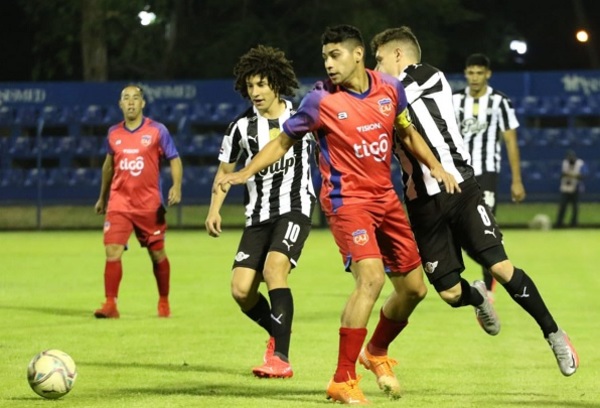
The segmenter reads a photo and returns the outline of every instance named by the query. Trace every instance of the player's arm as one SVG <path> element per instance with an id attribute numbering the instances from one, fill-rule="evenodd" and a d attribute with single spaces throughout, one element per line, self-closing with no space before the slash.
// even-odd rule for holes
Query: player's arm
<path id="1" fill-rule="evenodd" d="M 511 190 L 512 200 L 515 202 L 520 202 L 525 199 L 526 193 L 522 181 L 520 165 L 520 154 L 517 142 L 517 134 L 516 129 L 512 129 L 502 132 L 511 171 L 512 179 Z"/>
<path id="2" fill-rule="evenodd" d="M 396 117 L 395 126 L 399 140 L 406 149 L 422 163 L 428 167 L 432 176 L 439 182 L 443 183 L 448 193 L 460 192 L 461 190 L 455 178 L 444 170 L 443 166 L 435 156 L 421 135 L 414 126 L 411 121 L 408 112 L 407 108 Z"/>
<path id="3" fill-rule="evenodd" d="M 98 200 L 95 205 L 95 212 L 98 214 L 104 214 L 106 211 L 107 203 L 111 185 L 114 173 L 113 156 L 111 154 L 107 154 L 104 161 L 102 168 L 101 177 L 101 185 L 100 192 Z"/>
<path id="4" fill-rule="evenodd" d="M 237 172 L 233 172 L 229 174 L 224 174 L 216 178 L 213 185 L 213 190 L 218 189 L 227 192 L 231 185 L 244 184 L 248 179 L 261 170 L 281 159 L 297 140 L 289 137 L 285 132 L 281 132 L 278 137 L 272 140 L 263 147 L 254 157 L 247 166 Z"/>
<path id="5" fill-rule="evenodd" d="M 210 206 L 208 212 L 205 222 L 205 227 L 209 235 L 213 237 L 219 237 L 222 230 L 221 227 L 222 217 L 221 219 L 220 211 L 227 195 L 227 191 L 224 191 L 213 184 Z M 222 177 L 233 173 L 235 169 L 236 163 L 229 163 L 221 162 L 215 175 L 214 182 Z"/>
<path id="6" fill-rule="evenodd" d="M 172 185 L 169 190 L 168 197 L 168 204 L 169 206 L 177 204 L 181 201 L 181 192 L 183 172 L 183 167 L 182 162 L 180 157 L 175 157 L 169 161 L 170 165 L 172 181 Z"/>

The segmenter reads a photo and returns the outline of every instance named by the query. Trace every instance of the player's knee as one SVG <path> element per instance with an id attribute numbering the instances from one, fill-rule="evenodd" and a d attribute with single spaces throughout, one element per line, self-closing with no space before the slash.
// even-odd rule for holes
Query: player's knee
<path id="1" fill-rule="evenodd" d="M 384 274 L 380 273 L 365 273 L 358 276 L 357 281 L 357 289 L 366 293 L 373 298 L 377 298 L 379 295 L 385 283 L 385 278 Z"/>
<path id="2" fill-rule="evenodd" d="M 506 260 L 496 263 L 489 268 L 490 271 L 493 277 L 497 280 L 502 284 L 506 283 L 512 278 L 514 267 L 510 260 L 506 259 Z"/>
<path id="3" fill-rule="evenodd" d="M 109 244 L 105 245 L 105 252 L 106 258 L 107 260 L 112 261 L 120 260 L 124 251 L 124 246 L 119 244 Z"/>
<path id="4" fill-rule="evenodd" d="M 452 288 L 439 292 L 439 295 L 447 304 L 452 305 L 456 304 L 460 301 L 461 297 L 461 294 L 460 285 L 457 287 Z"/>
<path id="5" fill-rule="evenodd" d="M 232 282 L 231 289 L 231 294 L 233 298 L 239 306 L 243 309 L 251 302 L 250 295 L 250 288 L 240 285 L 235 282 Z"/>

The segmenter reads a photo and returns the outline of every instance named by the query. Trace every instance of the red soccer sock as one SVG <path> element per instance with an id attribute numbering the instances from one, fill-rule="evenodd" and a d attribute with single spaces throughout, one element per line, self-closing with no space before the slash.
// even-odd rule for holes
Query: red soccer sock
<path id="1" fill-rule="evenodd" d="M 376 356 L 386 356 L 388 348 L 391 343 L 407 325 L 408 321 L 399 322 L 391 320 L 385 316 L 382 308 L 380 311 L 380 318 L 377 326 L 367 346 L 369 353 Z"/>
<path id="2" fill-rule="evenodd" d="M 104 279 L 105 295 L 108 302 L 115 302 L 115 300 L 118 296 L 119 288 L 122 277 L 122 265 L 121 260 L 109 261 L 107 260 L 105 263 Z"/>
<path id="3" fill-rule="evenodd" d="M 334 375 L 334 382 L 344 382 L 349 379 L 356 379 L 356 362 L 367 334 L 367 328 L 349 328 L 341 327 L 339 331 L 339 349 L 337 369 Z"/>
<path id="4" fill-rule="evenodd" d="M 157 263 L 153 263 L 153 272 L 156 279 L 159 294 L 162 299 L 166 299 L 168 297 L 170 288 L 170 264 L 168 258 L 165 257 L 162 261 Z"/>

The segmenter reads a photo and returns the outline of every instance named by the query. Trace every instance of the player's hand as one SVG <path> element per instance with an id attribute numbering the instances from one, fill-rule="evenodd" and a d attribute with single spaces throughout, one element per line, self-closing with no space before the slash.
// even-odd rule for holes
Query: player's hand
<path id="1" fill-rule="evenodd" d="M 171 206 L 180 203 L 181 199 L 181 189 L 174 187 L 174 186 L 170 188 L 168 195 L 168 206 Z"/>
<path id="2" fill-rule="evenodd" d="M 240 170 L 239 172 L 235 172 L 221 175 L 215 179 L 213 186 L 213 193 L 215 193 L 220 189 L 222 192 L 227 193 L 230 187 L 233 185 L 245 184 L 249 177 L 245 176 Z"/>
<path id="3" fill-rule="evenodd" d="M 453 175 L 445 171 L 443 167 L 439 166 L 430 170 L 431 174 L 439 183 L 443 183 L 445 187 L 446 192 L 450 194 L 454 194 L 456 192 L 460 193 L 461 191 L 460 187 Z"/>
<path id="4" fill-rule="evenodd" d="M 526 193 L 523 185 L 522 182 L 513 182 L 511 185 L 511 191 L 512 201 L 518 203 L 524 200 L 526 196 Z"/>
<path id="5" fill-rule="evenodd" d="M 105 200 L 103 199 L 99 199 L 96 203 L 94 207 L 96 214 L 104 214 L 106 213 L 106 209 Z"/>
<path id="6" fill-rule="evenodd" d="M 208 215 L 205 221 L 205 227 L 210 237 L 219 237 L 222 231 L 221 226 L 221 217 L 218 213 L 216 214 L 208 214 Z"/>

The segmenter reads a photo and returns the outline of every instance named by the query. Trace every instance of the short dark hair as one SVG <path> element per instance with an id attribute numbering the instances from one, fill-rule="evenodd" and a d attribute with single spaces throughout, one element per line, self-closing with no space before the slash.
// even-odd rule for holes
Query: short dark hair
<path id="1" fill-rule="evenodd" d="M 470 55 L 466 60 L 466 62 L 465 67 L 476 66 L 482 66 L 488 69 L 491 69 L 491 65 L 490 60 L 487 56 L 481 53 L 477 53 Z"/>
<path id="2" fill-rule="evenodd" d="M 268 80 L 270 86 L 277 95 L 283 95 L 294 96 L 295 90 L 299 88 L 299 83 L 293 69 L 291 61 L 286 58 L 282 50 L 269 46 L 259 45 L 249 50 L 246 54 L 241 56 L 233 71 L 236 78 L 234 88 L 245 98 L 249 98 L 246 81 L 250 77 L 257 75 Z"/>
<path id="3" fill-rule="evenodd" d="M 378 48 L 392 41 L 407 42 L 413 46 L 416 54 L 415 56 L 420 62 L 421 56 L 421 49 L 417 38 L 410 28 L 406 26 L 402 26 L 400 27 L 387 29 L 375 35 L 370 44 L 373 55 L 377 52 Z"/>
<path id="4" fill-rule="evenodd" d="M 354 43 L 354 46 L 360 46 L 364 48 L 364 43 L 362 35 L 359 29 L 353 26 L 349 25 L 338 25 L 336 26 L 330 26 L 326 28 L 321 37 L 322 45 L 333 43 L 340 43 L 350 41 Z"/>

